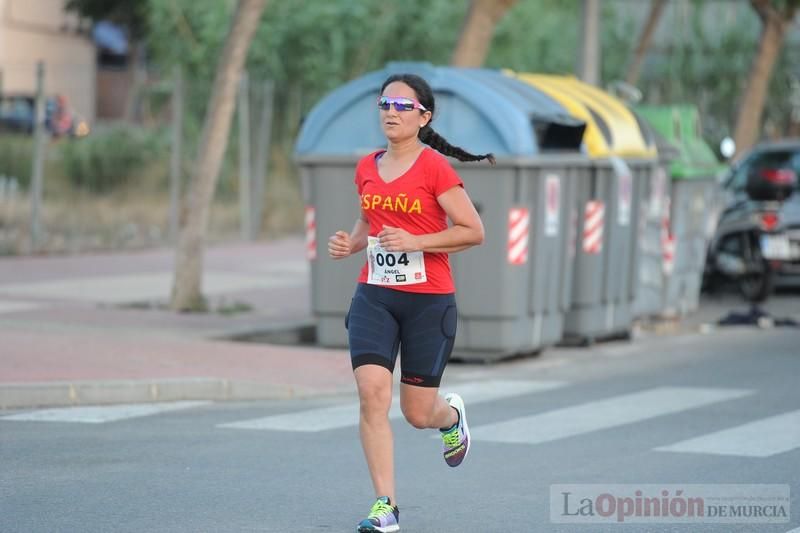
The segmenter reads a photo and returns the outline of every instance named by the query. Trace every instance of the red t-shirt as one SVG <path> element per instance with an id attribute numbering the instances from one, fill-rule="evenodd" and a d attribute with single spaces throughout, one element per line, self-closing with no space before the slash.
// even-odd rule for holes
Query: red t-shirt
<path id="1" fill-rule="evenodd" d="M 447 229 L 447 215 L 437 201 L 437 197 L 455 186 L 464 186 L 462 181 L 445 157 L 433 149 L 425 147 L 409 170 L 388 184 L 379 176 L 376 157 L 386 150 L 377 151 L 361 159 L 356 167 L 355 182 L 361 201 L 361 210 L 369 224 L 369 236 L 377 236 L 385 225 L 401 228 L 415 235 L 437 233 Z M 434 253 L 424 252 L 425 267 L 427 280 L 421 283 L 391 286 L 392 289 L 408 292 L 443 294 L 454 293 L 455 289 L 447 253 Z M 367 283 L 368 269 L 366 259 L 357 282 Z"/>

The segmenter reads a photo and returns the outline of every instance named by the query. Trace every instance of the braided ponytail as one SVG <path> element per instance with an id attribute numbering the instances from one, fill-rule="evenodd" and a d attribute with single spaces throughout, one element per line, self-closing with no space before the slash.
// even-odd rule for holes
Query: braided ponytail
<path id="1" fill-rule="evenodd" d="M 381 87 L 381 94 L 389 84 L 395 82 L 400 82 L 404 83 L 414 90 L 420 103 L 431 113 L 431 119 L 428 124 L 419 130 L 418 139 L 444 155 L 455 158 L 461 161 L 474 161 L 487 160 L 494 166 L 495 159 L 492 153 L 477 155 L 470 153 L 459 147 L 451 145 L 448 141 L 432 129 L 430 125 L 435 111 L 435 101 L 433 92 L 428 83 L 422 77 L 412 74 L 396 74 L 388 77 Z"/>
<path id="2" fill-rule="evenodd" d="M 452 145 L 443 137 L 435 131 L 429 124 L 420 129 L 418 136 L 422 142 L 430 146 L 439 152 L 447 156 L 453 157 L 461 161 L 478 161 L 486 159 L 490 164 L 494 165 L 496 161 L 492 153 L 477 155 L 467 152 L 460 147 Z"/>

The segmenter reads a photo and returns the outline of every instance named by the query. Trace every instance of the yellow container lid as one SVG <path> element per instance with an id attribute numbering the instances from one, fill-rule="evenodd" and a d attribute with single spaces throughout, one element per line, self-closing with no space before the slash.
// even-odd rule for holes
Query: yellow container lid
<path id="1" fill-rule="evenodd" d="M 586 122 L 587 126 L 584 136 L 584 141 L 588 155 L 594 158 L 608 157 L 614 155 L 624 157 L 652 158 L 658 155 L 654 144 L 648 143 L 635 116 L 620 100 L 600 89 L 570 76 L 548 75 L 505 71 L 506 74 L 513 76 L 535 87 L 557 101 L 575 117 Z"/>

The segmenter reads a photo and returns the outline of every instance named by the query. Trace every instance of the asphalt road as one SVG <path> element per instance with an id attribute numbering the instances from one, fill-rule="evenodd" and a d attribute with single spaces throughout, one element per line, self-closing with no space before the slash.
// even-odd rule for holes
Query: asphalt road
<path id="1" fill-rule="evenodd" d="M 800 465 L 800 334 L 797 329 L 733 328 L 711 334 L 652 338 L 631 343 L 598 344 L 590 350 L 557 350 L 541 356 L 488 366 L 454 364 L 447 370 L 445 388 L 463 393 L 474 443 L 466 463 L 454 470 L 444 465 L 435 433 L 414 430 L 399 417 L 394 419 L 398 493 L 402 531 L 525 532 L 786 532 L 800 527 L 800 505 L 795 497 L 785 504 L 781 523 L 660 523 L 628 517 L 621 523 L 595 514 L 596 523 L 574 525 L 553 522 L 578 511 L 579 501 L 564 501 L 558 486 L 551 504 L 551 486 L 597 484 L 609 494 L 647 485 L 673 491 L 694 484 L 708 485 L 706 495 L 725 495 L 726 485 L 776 484 L 798 494 Z M 348 395 L 310 400 L 146 405 L 84 409 L 34 410 L 0 413 L 0 531 L 294 532 L 351 531 L 368 510 L 374 498 L 358 440 L 355 396 Z M 763 488 L 744 487 L 742 494 L 757 498 L 766 495 Z"/>

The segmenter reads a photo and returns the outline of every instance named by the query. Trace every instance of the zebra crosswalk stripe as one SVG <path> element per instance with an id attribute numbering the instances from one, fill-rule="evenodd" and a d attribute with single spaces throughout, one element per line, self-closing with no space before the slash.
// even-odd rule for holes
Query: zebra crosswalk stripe
<path id="1" fill-rule="evenodd" d="M 472 439 L 492 442 L 537 444 L 650 419 L 658 416 L 676 413 L 722 401 L 735 399 L 754 393 L 750 390 L 679 387 L 660 387 L 635 393 L 622 395 L 538 414 L 470 428 Z"/>
<path id="2" fill-rule="evenodd" d="M 342 405 L 308 410 L 222 424 L 216 427 L 225 428 L 314 432 L 346 427 L 358 424 L 359 418 L 359 404 L 355 402 Z M 564 386 L 568 383 L 557 381 L 486 380 L 479 382 L 471 382 L 443 386 L 443 390 L 452 390 L 461 394 L 470 405 L 500 399 L 551 390 Z M 390 418 L 397 419 L 402 417 L 399 402 L 396 398 L 389 413 Z"/>
<path id="3" fill-rule="evenodd" d="M 4 300 L 0 300 L 0 313 L 12 313 L 28 311 L 41 308 L 46 304 L 43 303 L 26 301 Z"/>
<path id="4" fill-rule="evenodd" d="M 86 406 L 48 409 L 26 412 L 0 417 L 0 420 L 15 421 L 56 422 L 64 422 L 97 424 L 138 417 L 142 417 L 167 412 L 187 409 L 212 403 L 207 401 L 184 401 L 182 402 L 172 402 L 141 404 L 126 404 L 102 406 Z"/>
<path id="5" fill-rule="evenodd" d="M 800 410 L 777 415 L 679 442 L 671 445 L 655 448 L 656 451 L 699 453 L 763 458 L 795 449 L 800 447 Z"/>

